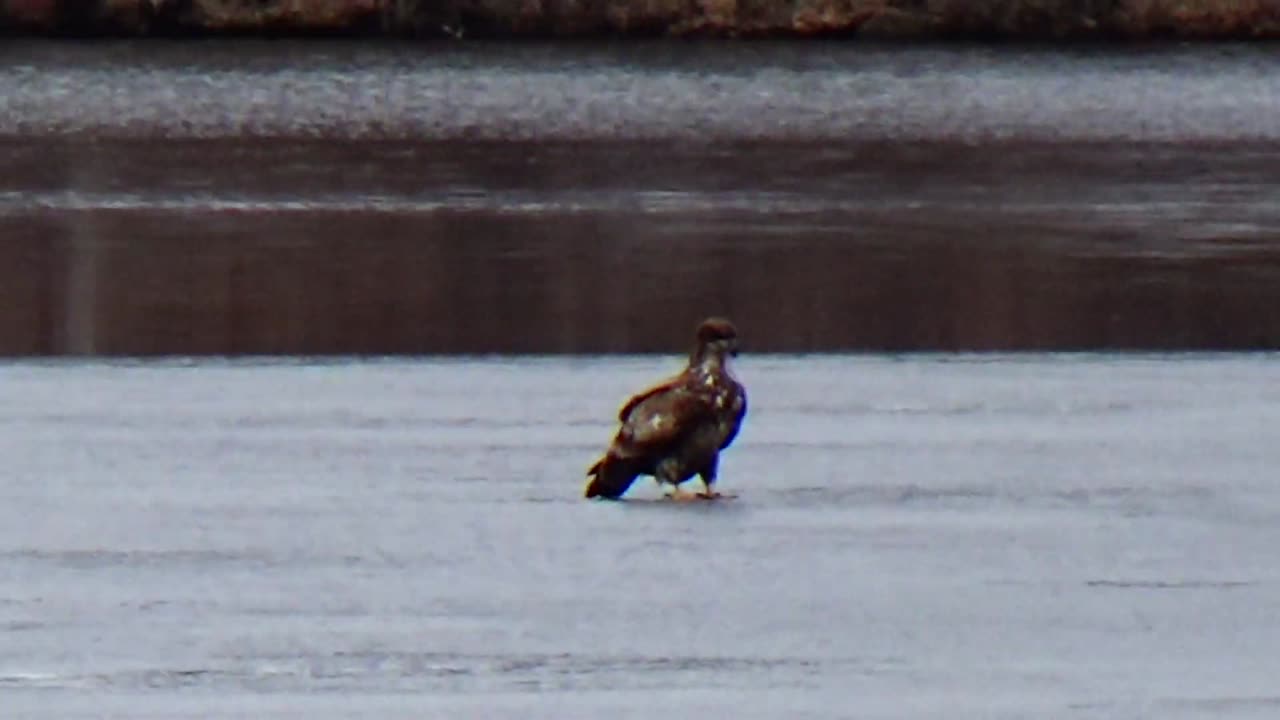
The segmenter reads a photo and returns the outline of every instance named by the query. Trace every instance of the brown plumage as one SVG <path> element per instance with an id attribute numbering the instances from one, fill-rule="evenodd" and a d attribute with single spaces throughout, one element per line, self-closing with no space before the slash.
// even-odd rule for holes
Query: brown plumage
<path id="1" fill-rule="evenodd" d="M 697 474 L 705 486 L 703 497 L 714 497 L 713 485 L 717 478 L 719 452 L 730 445 L 737 435 L 747 409 L 746 391 L 728 370 L 729 357 L 738 355 L 737 329 L 725 318 L 709 318 L 698 327 L 696 344 L 686 368 L 679 374 L 629 399 L 620 410 L 618 417 L 621 425 L 607 451 L 589 470 L 585 496 L 618 499 L 640 475 L 651 475 L 664 487 L 670 485 L 675 494 L 679 494 L 678 486 Z"/>

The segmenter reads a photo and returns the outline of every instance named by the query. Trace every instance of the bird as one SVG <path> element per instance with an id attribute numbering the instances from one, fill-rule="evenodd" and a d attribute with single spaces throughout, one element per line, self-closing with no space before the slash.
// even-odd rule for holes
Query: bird
<path id="1" fill-rule="evenodd" d="M 702 321 L 696 331 L 696 343 L 682 372 L 629 398 L 617 414 L 620 425 L 605 453 L 588 470 L 584 497 L 618 500 L 641 474 L 654 477 L 670 500 L 686 498 L 679 486 L 697 474 L 705 490 L 694 494 L 696 498 L 711 499 L 723 496 L 713 488 L 717 480 L 720 453 L 734 443 L 747 412 L 747 391 L 729 369 L 730 360 L 739 354 L 738 330 L 728 318 L 712 316 Z"/>

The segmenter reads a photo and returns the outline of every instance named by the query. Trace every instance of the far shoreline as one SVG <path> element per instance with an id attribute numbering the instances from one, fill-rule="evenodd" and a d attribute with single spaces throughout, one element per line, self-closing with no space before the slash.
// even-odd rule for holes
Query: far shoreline
<path id="1" fill-rule="evenodd" d="M 298 39 L 314 38 L 376 41 L 642 41 L 658 39 L 729 39 L 737 41 L 861 41 L 882 44 L 1034 44 L 1112 46 L 1174 42 L 1265 42 L 1280 39 L 1280 4 L 1263 0 L 1113 0 L 1100 9 L 1082 11 L 1077 0 L 945 0 L 924 11 L 908 0 L 773 0 L 741 3 L 736 0 L 602 0 L 594 3 L 440 0 L 95 0 L 68 4 L 57 0 L 10 0 L 0 4 L 0 37 L 87 39 L 132 38 L 190 39 L 223 38 Z"/>

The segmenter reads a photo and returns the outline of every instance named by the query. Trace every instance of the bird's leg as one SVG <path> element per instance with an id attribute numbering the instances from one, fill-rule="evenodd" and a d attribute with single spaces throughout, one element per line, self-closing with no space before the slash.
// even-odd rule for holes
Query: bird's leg
<path id="1" fill-rule="evenodd" d="M 688 498 L 688 494 L 682 491 L 679 486 L 679 467 L 673 462 L 664 462 L 658 469 L 655 477 L 663 487 L 665 497 L 676 501 Z M 668 494 L 666 490 L 666 486 L 670 486 L 671 490 Z"/>
<path id="2" fill-rule="evenodd" d="M 704 492 L 698 493 L 698 496 L 704 499 L 712 499 L 720 497 L 720 493 L 714 490 L 713 487 L 717 479 L 718 465 L 718 457 L 712 459 L 708 466 L 699 473 L 699 477 L 705 488 Z"/>

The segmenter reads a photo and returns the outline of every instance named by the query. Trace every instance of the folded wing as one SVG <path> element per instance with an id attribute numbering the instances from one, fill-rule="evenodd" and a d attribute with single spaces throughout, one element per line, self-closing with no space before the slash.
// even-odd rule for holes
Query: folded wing
<path id="1" fill-rule="evenodd" d="M 712 420 L 713 407 L 706 397 L 690 391 L 678 377 L 631 398 L 618 415 L 622 425 L 614 441 L 611 454 L 618 457 L 633 458 L 657 454 L 676 443 L 703 423 Z"/>
<path id="2" fill-rule="evenodd" d="M 731 402 L 730 415 L 721 421 L 727 424 L 724 432 L 724 436 L 720 446 L 721 450 L 727 448 L 735 439 L 741 427 L 742 421 L 747 411 L 747 397 L 744 389 L 739 384 L 735 389 Z"/>

